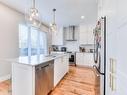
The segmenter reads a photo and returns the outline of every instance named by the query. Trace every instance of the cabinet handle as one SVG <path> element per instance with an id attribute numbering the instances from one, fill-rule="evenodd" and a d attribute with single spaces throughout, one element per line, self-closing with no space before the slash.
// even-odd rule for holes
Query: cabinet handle
<path id="1" fill-rule="evenodd" d="M 109 82 L 111 90 L 114 91 L 116 90 L 116 60 L 112 58 L 110 58 L 110 73 L 109 77 L 110 77 L 109 81 L 110 83 Z"/>
<path id="2" fill-rule="evenodd" d="M 41 69 L 42 69 L 49 66 L 49 63 L 48 65 L 41 67 Z"/>
<path id="3" fill-rule="evenodd" d="M 95 64 L 93 67 L 95 70 L 97 76 L 104 75 L 105 75 L 105 73 L 101 73 L 97 67 L 96 66 Z"/>
<path id="4" fill-rule="evenodd" d="M 112 74 L 110 72 L 110 78 L 109 82 L 110 84 L 110 88 L 112 88 Z"/>
<path id="5" fill-rule="evenodd" d="M 38 67 L 37 66 L 36 71 L 40 71 L 41 69 L 42 68 Z"/>
<path id="6" fill-rule="evenodd" d="M 115 75 L 116 71 L 116 60 L 113 60 L 112 67 L 112 73 L 114 73 Z"/>
<path id="7" fill-rule="evenodd" d="M 41 67 L 41 66 L 36 67 L 36 71 L 43 70 L 41 69 L 45 68 L 49 66 L 49 64 L 47 65 Z"/>
<path id="8" fill-rule="evenodd" d="M 112 72 L 112 59 L 110 57 L 110 72 Z"/>
<path id="9" fill-rule="evenodd" d="M 116 80 L 115 76 L 112 76 L 112 91 L 115 91 L 116 89 Z"/>

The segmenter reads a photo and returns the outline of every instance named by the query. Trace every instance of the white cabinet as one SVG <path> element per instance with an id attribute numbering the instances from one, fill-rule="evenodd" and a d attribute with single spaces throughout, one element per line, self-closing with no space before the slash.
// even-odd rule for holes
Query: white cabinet
<path id="1" fill-rule="evenodd" d="M 69 59 L 68 54 L 67 56 L 63 56 L 63 61 L 62 59 L 63 67 L 63 74 L 65 75 L 69 70 Z"/>
<path id="2" fill-rule="evenodd" d="M 68 55 L 65 55 L 65 56 L 57 58 L 56 60 L 55 58 L 54 65 L 54 87 L 57 85 L 64 76 L 69 70 L 69 63 L 68 58 L 69 60 Z"/>
<path id="3" fill-rule="evenodd" d="M 88 66 L 92 67 L 94 64 L 94 62 L 93 53 L 76 53 L 76 64 L 82 66 Z"/>
<path id="4" fill-rule="evenodd" d="M 60 80 L 60 79 L 61 75 L 60 77 L 61 73 L 60 71 L 61 67 L 61 58 L 57 58 L 59 59 L 55 59 L 54 62 L 54 88 Z"/>
<path id="5" fill-rule="evenodd" d="M 82 44 L 87 44 L 87 27 L 83 25 L 80 25 L 79 40 L 79 43 Z"/>
<path id="6" fill-rule="evenodd" d="M 61 29 L 57 29 L 59 30 L 55 32 L 52 32 L 52 45 L 63 45 L 64 43 L 64 41 L 63 34 L 64 36 L 63 31 L 63 27 L 59 28 Z"/>
<path id="7" fill-rule="evenodd" d="M 94 64 L 94 62 L 93 53 L 84 53 L 85 61 L 87 66 L 93 66 Z"/>
<path id="8" fill-rule="evenodd" d="M 94 42 L 93 28 L 92 26 L 80 25 L 79 39 L 79 44 L 93 44 Z"/>
<path id="9" fill-rule="evenodd" d="M 84 53 L 76 53 L 76 64 L 79 65 L 84 65 L 85 64 L 84 61 L 85 61 L 84 58 Z"/>
<path id="10" fill-rule="evenodd" d="M 43 91 L 42 89 L 42 85 L 40 85 L 45 83 L 42 83 L 46 81 L 41 81 L 46 79 L 50 80 L 49 78 L 51 77 L 49 73 L 48 72 L 50 71 L 47 71 L 49 67 L 45 68 L 46 71 L 43 71 L 45 69 L 39 69 L 42 68 L 41 66 L 40 68 L 41 63 L 40 65 L 36 66 L 28 64 L 20 64 L 16 62 L 15 61 L 12 65 L 12 95 L 35 95 L 35 91 L 37 93 L 39 92 L 41 94 L 37 94 L 38 95 L 43 94 L 39 91 Z M 54 59 L 54 88 L 57 85 L 64 76 L 69 70 L 69 63 L 68 59 L 69 59 L 67 54 L 59 56 Z M 39 89 L 37 88 L 41 88 L 41 89 Z M 44 75 L 45 77 L 42 76 Z M 37 67 L 39 66 L 39 68 Z M 45 74 L 43 73 L 45 72 Z M 49 85 L 48 87 L 50 87 Z M 46 75 L 48 76 L 45 76 Z"/>
<path id="11" fill-rule="evenodd" d="M 90 26 L 88 28 L 87 36 L 87 40 L 88 44 L 94 44 L 94 39 L 93 28 L 94 27 Z"/>
<path id="12" fill-rule="evenodd" d="M 35 73 L 33 73 L 35 69 L 34 68 L 34 67 L 27 65 L 20 64 L 16 63 L 13 63 L 12 66 L 12 95 L 36 95 L 34 94 L 35 92 L 35 88 L 34 90 L 35 86 Z"/>

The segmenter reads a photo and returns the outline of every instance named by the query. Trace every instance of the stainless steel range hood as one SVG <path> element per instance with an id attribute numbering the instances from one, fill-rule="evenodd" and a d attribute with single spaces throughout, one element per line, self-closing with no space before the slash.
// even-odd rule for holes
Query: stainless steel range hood
<path id="1" fill-rule="evenodd" d="M 76 26 L 72 25 L 73 26 L 65 27 L 64 26 L 65 33 L 66 31 L 65 35 L 66 37 L 65 36 L 66 39 L 64 40 L 69 41 L 77 41 L 75 33 L 76 31 Z"/>

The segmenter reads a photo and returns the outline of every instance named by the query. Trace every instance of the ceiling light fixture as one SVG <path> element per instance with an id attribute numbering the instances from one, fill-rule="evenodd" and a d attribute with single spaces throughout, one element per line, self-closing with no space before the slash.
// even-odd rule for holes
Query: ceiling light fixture
<path id="1" fill-rule="evenodd" d="M 84 19 L 85 17 L 86 16 L 81 16 L 81 19 Z"/>
<path id="2" fill-rule="evenodd" d="M 56 19 L 56 12 L 55 14 L 56 10 L 57 9 L 53 9 L 53 23 L 50 24 L 51 31 L 56 32 L 57 30 L 57 26 L 55 21 Z"/>
<path id="3" fill-rule="evenodd" d="M 28 24 L 35 27 L 39 28 L 41 26 L 40 15 L 38 9 L 36 7 L 35 0 L 32 0 L 32 6 L 29 10 L 27 14 L 26 12 L 26 18 L 27 24 Z"/>

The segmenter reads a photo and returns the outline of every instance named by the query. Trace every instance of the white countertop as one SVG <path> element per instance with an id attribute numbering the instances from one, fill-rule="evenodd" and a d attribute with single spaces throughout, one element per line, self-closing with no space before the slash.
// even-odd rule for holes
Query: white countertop
<path id="1" fill-rule="evenodd" d="M 30 56 L 20 57 L 12 59 L 7 59 L 3 60 L 6 61 L 14 63 L 24 64 L 25 65 L 36 66 L 40 64 L 42 64 L 49 61 L 54 60 L 60 57 L 67 55 L 67 53 L 60 53 L 58 54 L 53 54 L 50 56 L 51 55 L 47 56 L 41 55 Z"/>
<path id="2" fill-rule="evenodd" d="M 75 52 L 78 53 L 88 53 L 93 54 L 95 52 Z"/>

